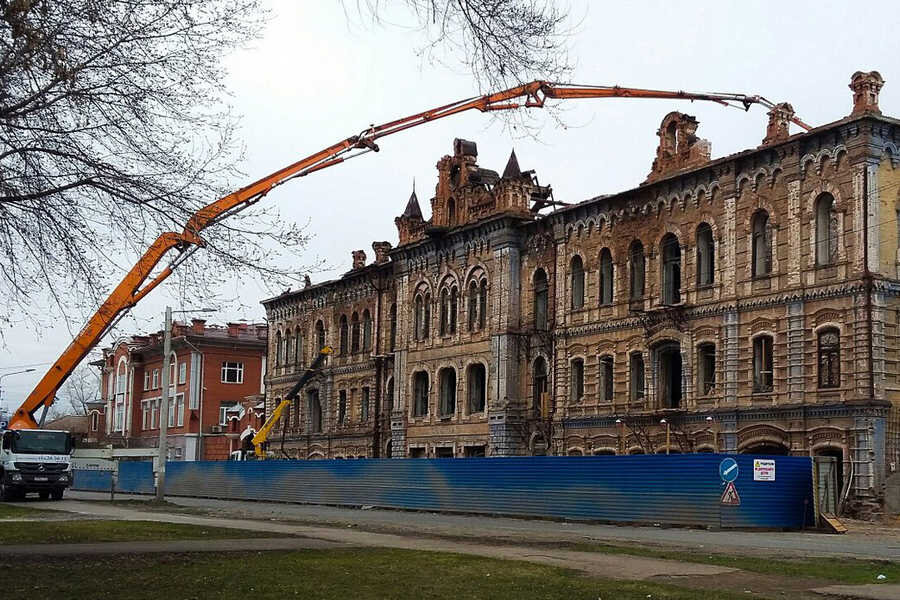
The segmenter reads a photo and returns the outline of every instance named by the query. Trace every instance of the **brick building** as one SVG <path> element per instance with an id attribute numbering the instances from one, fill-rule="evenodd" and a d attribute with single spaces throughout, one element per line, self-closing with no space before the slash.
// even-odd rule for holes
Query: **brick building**
<path id="1" fill-rule="evenodd" d="M 568 455 L 708 451 L 834 455 L 856 498 L 879 497 L 885 477 L 898 468 L 900 238 L 900 121 L 880 114 L 877 97 L 884 81 L 876 71 L 852 76 L 853 106 L 850 116 L 801 134 L 789 135 L 790 104 L 774 107 L 761 146 L 714 160 L 693 116 L 672 112 L 658 129 L 659 145 L 648 179 L 635 188 L 555 209 L 548 189 L 512 155 L 502 174 L 478 166 L 476 144 L 456 139 L 453 155 L 441 158 L 430 220 L 424 220 L 415 192 L 397 222 L 399 247 L 374 242 L 375 262 L 367 265 L 363 251 L 353 252 L 353 268 L 340 278 L 263 301 L 271 328 L 267 403 L 270 410 L 323 343 L 332 344 L 337 352 L 292 408 L 289 447 L 297 457 Z"/>
<path id="2" fill-rule="evenodd" d="M 239 449 L 249 429 L 257 430 L 261 423 L 260 405 L 264 397 L 263 377 L 266 367 L 267 328 L 265 324 L 230 323 L 226 326 L 208 326 L 204 320 L 194 319 L 190 325 L 176 322 L 173 326 L 167 433 L 170 460 L 226 460 L 230 452 Z M 110 442 L 127 447 L 158 447 L 163 355 L 163 333 L 158 333 L 121 340 L 103 351 L 103 359 L 95 363 L 102 371 L 101 395 L 106 407 L 106 422 Z"/>

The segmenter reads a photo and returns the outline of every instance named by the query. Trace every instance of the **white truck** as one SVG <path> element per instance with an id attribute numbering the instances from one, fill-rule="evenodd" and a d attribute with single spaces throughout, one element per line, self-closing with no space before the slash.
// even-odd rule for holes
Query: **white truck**
<path id="1" fill-rule="evenodd" d="M 70 433 L 66 431 L 35 429 L 3 430 L 0 445 L 0 501 L 23 499 L 28 492 L 35 492 L 43 499 L 61 500 L 65 489 L 72 484 L 71 454 L 74 449 L 74 440 Z"/>

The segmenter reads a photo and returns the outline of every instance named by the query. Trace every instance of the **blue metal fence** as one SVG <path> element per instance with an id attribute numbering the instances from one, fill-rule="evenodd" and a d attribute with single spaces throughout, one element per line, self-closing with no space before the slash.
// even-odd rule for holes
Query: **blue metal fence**
<path id="1" fill-rule="evenodd" d="M 152 461 L 121 461 L 118 465 L 118 477 L 116 489 L 121 492 L 127 493 L 150 494 L 154 493 L 155 489 L 155 482 Z M 177 463 L 167 463 L 167 466 Z"/>
<path id="2" fill-rule="evenodd" d="M 73 469 L 73 478 L 72 489 L 90 491 L 109 491 L 112 483 L 112 471 L 104 470 Z"/>

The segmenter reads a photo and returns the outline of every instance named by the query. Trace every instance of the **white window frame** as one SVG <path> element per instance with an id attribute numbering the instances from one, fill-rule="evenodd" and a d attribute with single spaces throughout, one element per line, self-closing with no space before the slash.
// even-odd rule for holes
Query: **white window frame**
<path id="1" fill-rule="evenodd" d="M 150 389 L 150 371 L 145 371 L 144 374 L 144 385 L 143 389 L 146 391 Z"/>
<path id="2" fill-rule="evenodd" d="M 159 380 L 160 370 L 158 369 L 153 369 L 152 376 L 152 389 L 158 389 L 159 387 Z"/>
<path id="3" fill-rule="evenodd" d="M 227 418 L 227 412 L 230 407 L 226 406 L 220 406 L 219 411 L 219 426 L 223 426 L 227 425 L 228 416 Z"/>
<path id="4" fill-rule="evenodd" d="M 142 429 L 146 431 L 150 422 L 150 417 L 151 407 L 149 401 L 145 400 L 141 402 L 142 406 Z"/>
<path id="5" fill-rule="evenodd" d="M 244 366 L 243 362 L 239 362 L 223 361 L 221 371 L 221 382 L 229 384 L 242 384 L 244 381 Z M 236 381 L 228 381 L 228 375 L 231 372 L 236 373 Z"/>
<path id="6" fill-rule="evenodd" d="M 174 427 L 176 414 L 175 413 L 175 399 L 170 395 L 167 401 L 168 405 L 168 416 L 167 414 L 168 427 Z"/>
<path id="7" fill-rule="evenodd" d="M 175 402 L 177 418 L 176 418 L 178 427 L 184 426 L 184 415 L 185 411 L 184 400 L 184 394 L 182 393 L 175 396 L 176 404 Z"/>
<path id="8" fill-rule="evenodd" d="M 178 380 L 178 384 L 186 384 L 187 368 L 187 362 L 183 361 L 179 363 Z"/>

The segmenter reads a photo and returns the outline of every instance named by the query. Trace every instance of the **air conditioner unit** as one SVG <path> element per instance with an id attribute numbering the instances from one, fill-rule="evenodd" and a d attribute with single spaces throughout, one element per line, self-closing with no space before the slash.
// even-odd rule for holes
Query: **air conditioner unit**
<path id="1" fill-rule="evenodd" d="M 211 432 L 215 434 L 221 434 L 223 431 L 223 427 L 220 425 L 215 425 L 211 426 Z"/>

